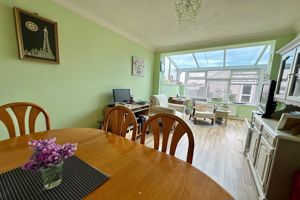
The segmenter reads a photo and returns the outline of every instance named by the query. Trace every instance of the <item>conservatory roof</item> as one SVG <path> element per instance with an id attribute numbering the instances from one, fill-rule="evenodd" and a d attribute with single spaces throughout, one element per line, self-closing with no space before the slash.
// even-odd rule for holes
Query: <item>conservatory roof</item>
<path id="1" fill-rule="evenodd" d="M 245 66 L 249 67 L 250 66 L 257 67 L 264 66 L 269 64 L 273 53 L 273 44 L 260 44 L 256 45 L 237 47 L 230 47 L 219 49 L 199 51 L 167 56 L 170 60 L 175 66 L 176 68 L 181 69 L 199 68 L 230 67 L 241 67 Z"/>

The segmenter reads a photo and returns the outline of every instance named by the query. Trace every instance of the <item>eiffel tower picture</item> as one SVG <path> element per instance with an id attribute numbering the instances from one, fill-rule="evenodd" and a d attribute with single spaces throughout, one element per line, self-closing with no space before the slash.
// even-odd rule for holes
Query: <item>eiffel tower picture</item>
<path id="1" fill-rule="evenodd" d="M 40 60 L 43 61 L 55 63 L 59 63 L 58 45 L 57 34 L 57 23 L 39 16 L 20 9 L 18 8 L 14 8 L 14 11 L 17 28 L 17 34 L 19 49 L 19 55 L 20 59 Z"/>
<path id="2" fill-rule="evenodd" d="M 49 42 L 48 33 L 48 29 L 47 31 L 46 25 L 43 30 L 43 38 L 44 36 L 43 43 L 43 47 L 39 49 L 33 48 L 30 50 L 25 49 L 25 55 L 37 57 L 42 58 L 48 59 L 55 60 L 55 57 L 51 49 Z"/>
<path id="3" fill-rule="evenodd" d="M 44 34 L 43 50 L 43 52 L 45 52 L 48 56 L 53 57 L 54 57 L 54 56 L 51 50 L 49 43 L 48 35 L 48 31 L 45 25 L 43 32 Z"/>

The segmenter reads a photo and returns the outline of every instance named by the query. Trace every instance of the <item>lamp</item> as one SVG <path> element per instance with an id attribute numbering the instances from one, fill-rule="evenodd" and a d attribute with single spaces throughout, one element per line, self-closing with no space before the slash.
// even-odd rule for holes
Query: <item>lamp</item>
<path id="1" fill-rule="evenodd" d="M 176 12 L 178 17 L 179 24 L 186 24 L 195 23 L 195 20 L 199 9 L 201 5 L 201 0 L 177 0 L 175 3 L 176 8 Z"/>

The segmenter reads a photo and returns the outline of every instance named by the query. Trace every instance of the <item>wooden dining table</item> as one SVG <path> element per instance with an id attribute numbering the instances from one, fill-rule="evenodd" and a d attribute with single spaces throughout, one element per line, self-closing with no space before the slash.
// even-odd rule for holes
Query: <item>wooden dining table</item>
<path id="1" fill-rule="evenodd" d="M 234 198 L 207 175 L 188 163 L 174 157 L 121 137 L 110 133 L 106 133 L 102 130 L 98 129 L 84 128 L 68 128 L 35 133 L 6 140 L 0 142 L 0 173 L 2 173 L 18 167 L 25 163 L 32 154 L 32 150 L 28 146 L 28 141 L 36 139 L 43 139 L 56 137 L 56 142 L 62 144 L 67 142 L 74 143 L 78 143 L 78 148 L 75 154 L 86 163 L 110 175 L 110 178 L 102 185 L 88 195 L 85 199 L 132 200 L 138 199 L 139 200 L 145 199 L 154 200 L 158 199 L 167 200 L 174 200 L 178 199 L 183 200 L 191 199 L 196 200 L 228 200 Z"/>

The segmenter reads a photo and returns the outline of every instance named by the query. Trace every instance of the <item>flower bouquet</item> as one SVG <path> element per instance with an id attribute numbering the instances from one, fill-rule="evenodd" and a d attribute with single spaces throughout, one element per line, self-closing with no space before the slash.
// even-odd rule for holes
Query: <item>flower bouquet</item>
<path id="1" fill-rule="evenodd" d="M 34 148 L 34 152 L 27 163 L 24 164 L 22 168 L 28 170 L 41 171 L 43 181 L 45 189 L 51 189 L 59 185 L 62 181 L 62 174 L 63 164 L 64 160 L 72 156 L 77 148 L 77 144 L 72 144 L 68 143 L 61 145 L 55 143 L 56 138 L 52 138 L 44 140 L 34 140 L 27 143 Z"/>

